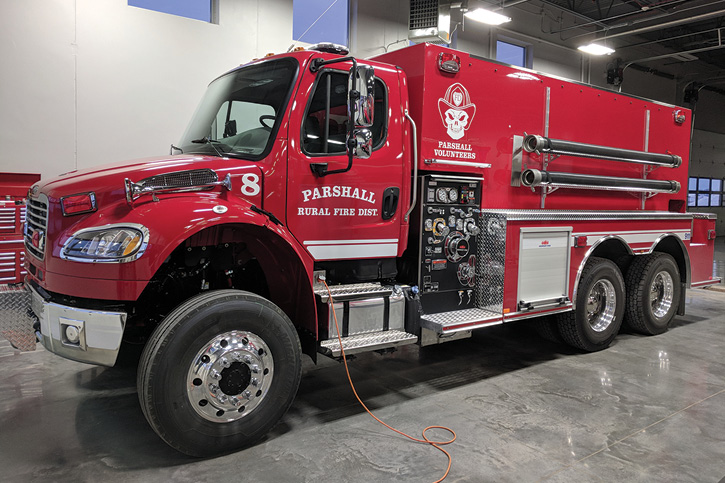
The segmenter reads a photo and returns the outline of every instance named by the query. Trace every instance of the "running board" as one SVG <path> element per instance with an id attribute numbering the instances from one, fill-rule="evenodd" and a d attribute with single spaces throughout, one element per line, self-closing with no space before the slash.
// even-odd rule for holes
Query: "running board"
<path id="1" fill-rule="evenodd" d="M 388 330 L 388 331 L 369 333 L 354 335 L 342 338 L 342 345 L 347 355 L 363 352 L 372 351 L 416 343 L 419 337 L 403 331 L 395 330 Z M 320 342 L 320 351 L 325 355 L 332 357 L 338 357 L 342 355 L 342 352 L 338 338 L 335 338 Z"/>
<path id="2" fill-rule="evenodd" d="M 392 292 L 392 287 L 385 287 L 378 283 L 358 283 L 360 284 L 336 285 L 329 287 L 329 294 L 327 289 L 324 285 L 320 286 L 316 286 L 314 290 L 316 295 L 318 295 L 323 303 L 328 303 L 329 295 L 331 293 L 334 301 L 339 302 L 361 299 L 365 299 L 390 296 Z"/>
<path id="3" fill-rule="evenodd" d="M 483 309 L 476 308 L 423 315 L 420 320 L 420 325 L 425 328 L 432 330 L 440 334 L 451 334 L 459 331 L 470 330 L 486 326 L 501 324 L 503 322 L 503 318 L 501 314 Z"/>

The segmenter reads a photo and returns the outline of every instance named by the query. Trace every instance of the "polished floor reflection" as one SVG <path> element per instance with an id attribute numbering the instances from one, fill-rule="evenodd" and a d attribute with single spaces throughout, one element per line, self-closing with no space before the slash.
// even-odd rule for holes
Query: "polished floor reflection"
<path id="1" fill-rule="evenodd" d="M 654 338 L 622 333 L 609 350 L 587 355 L 540 339 L 524 326 L 499 326 L 477 333 L 472 339 L 421 349 L 409 346 L 391 355 L 364 354 L 351 362 L 352 374 L 362 397 L 380 418 L 414 435 L 427 425 L 447 425 L 456 431 L 459 439 L 447 448 L 454 457 L 449 482 L 564 481 L 719 482 L 725 474 L 725 291 L 697 289 L 688 292 L 686 316 L 677 318 L 670 331 Z M 67 361 L 41 350 L 19 354 L 2 340 L 0 350 L 0 481 L 205 481 L 308 482 L 434 482 L 444 471 L 446 458 L 435 449 L 404 440 L 373 421 L 355 402 L 340 364 L 323 358 L 317 366 L 306 361 L 299 395 L 289 412 L 264 442 L 236 454 L 205 460 L 186 458 L 167 447 L 146 424 L 137 401 L 134 368 L 105 369 Z M 725 243 L 718 239 L 716 271 L 725 276 Z"/>

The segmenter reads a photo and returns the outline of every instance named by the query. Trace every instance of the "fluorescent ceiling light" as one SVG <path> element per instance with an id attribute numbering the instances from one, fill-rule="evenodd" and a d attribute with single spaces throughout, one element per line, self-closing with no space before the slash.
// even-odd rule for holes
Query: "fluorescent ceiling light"
<path id="1" fill-rule="evenodd" d="M 465 13 L 465 16 L 475 21 L 476 21 L 491 25 L 500 25 L 511 21 L 511 18 L 491 11 L 483 8 L 478 8 L 476 9 Z"/>
<path id="2" fill-rule="evenodd" d="M 614 52 L 615 50 L 605 46 L 599 45 L 594 43 L 590 43 L 590 44 L 578 47 L 578 50 L 588 53 L 592 55 L 608 55 Z"/>

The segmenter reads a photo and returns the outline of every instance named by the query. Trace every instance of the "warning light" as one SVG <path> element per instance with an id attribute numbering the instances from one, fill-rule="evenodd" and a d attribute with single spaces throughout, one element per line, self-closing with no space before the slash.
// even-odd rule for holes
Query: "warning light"
<path id="1" fill-rule="evenodd" d="M 448 52 L 441 52 L 438 57 L 438 66 L 441 71 L 455 74 L 460 71 L 460 58 L 455 54 Z"/>

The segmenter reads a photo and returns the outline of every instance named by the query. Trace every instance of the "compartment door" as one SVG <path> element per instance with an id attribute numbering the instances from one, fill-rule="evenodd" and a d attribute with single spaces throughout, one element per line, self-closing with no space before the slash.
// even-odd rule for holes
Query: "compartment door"
<path id="1" fill-rule="evenodd" d="M 558 305 L 568 300 L 569 271 L 571 250 L 570 250 L 572 227 L 522 227 L 520 231 L 520 249 L 518 283 L 518 310 L 528 310 L 540 308 L 551 305 Z"/>

